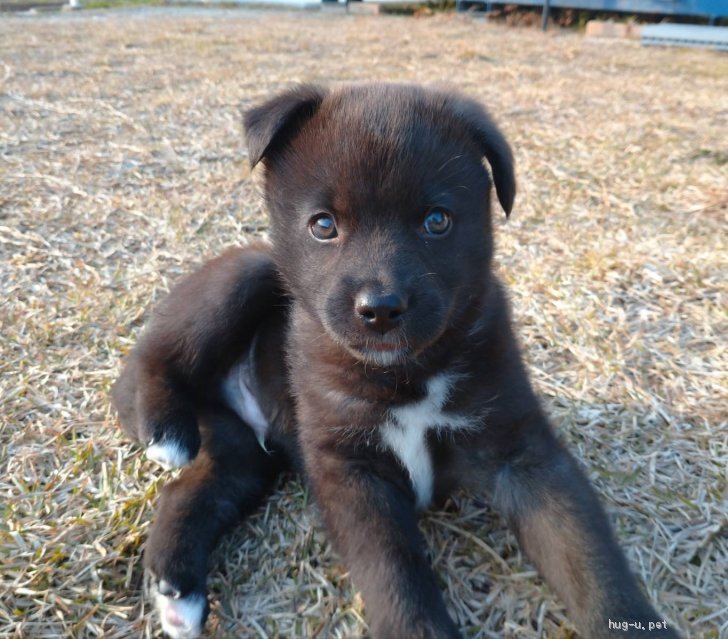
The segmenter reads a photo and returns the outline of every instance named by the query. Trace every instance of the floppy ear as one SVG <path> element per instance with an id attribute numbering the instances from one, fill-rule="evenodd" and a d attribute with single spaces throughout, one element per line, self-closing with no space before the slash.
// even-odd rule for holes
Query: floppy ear
<path id="1" fill-rule="evenodd" d="M 471 132 L 475 140 L 491 167 L 493 179 L 499 201 L 507 216 L 512 210 L 516 192 L 516 184 L 514 168 L 514 159 L 510 146 L 484 107 L 473 100 L 460 96 L 456 96 L 451 106 L 454 113 L 466 126 Z"/>
<path id="2" fill-rule="evenodd" d="M 259 106 L 247 111 L 244 116 L 244 124 L 251 168 L 256 166 L 263 159 L 270 156 L 281 147 L 300 125 L 314 114 L 327 94 L 327 90 L 320 86 L 309 84 L 301 84 L 280 94 Z"/>

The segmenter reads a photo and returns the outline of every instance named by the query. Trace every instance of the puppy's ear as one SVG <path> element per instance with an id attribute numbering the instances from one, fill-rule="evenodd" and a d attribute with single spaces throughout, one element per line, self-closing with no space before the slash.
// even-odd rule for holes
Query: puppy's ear
<path id="1" fill-rule="evenodd" d="M 263 159 L 271 156 L 276 150 L 280 149 L 302 123 L 313 115 L 320 105 L 327 93 L 326 89 L 320 86 L 308 84 L 301 84 L 278 95 L 261 105 L 246 112 L 244 116 L 244 124 L 251 168 L 256 166 Z"/>
<path id="2" fill-rule="evenodd" d="M 486 110 L 474 100 L 461 96 L 455 96 L 451 108 L 459 119 L 468 127 L 484 156 L 490 164 L 497 195 L 507 217 L 512 210 L 516 192 L 516 184 L 513 155 L 510 146 Z"/>

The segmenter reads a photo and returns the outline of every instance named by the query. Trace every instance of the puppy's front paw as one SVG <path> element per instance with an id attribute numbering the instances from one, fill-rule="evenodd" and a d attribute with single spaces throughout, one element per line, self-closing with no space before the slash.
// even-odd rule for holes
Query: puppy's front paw
<path id="1" fill-rule="evenodd" d="M 162 578 L 156 586 L 154 597 L 155 604 L 163 631 L 173 639 L 194 639 L 200 635 L 209 612 L 209 605 L 205 593 L 193 591 L 183 595 L 173 586 Z"/>

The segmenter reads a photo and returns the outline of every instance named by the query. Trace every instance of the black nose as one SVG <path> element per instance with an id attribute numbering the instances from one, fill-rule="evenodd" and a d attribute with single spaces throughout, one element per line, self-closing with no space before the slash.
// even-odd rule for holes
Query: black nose
<path id="1" fill-rule="evenodd" d="M 355 302 L 355 310 L 361 321 L 370 328 L 383 334 L 393 329 L 402 321 L 402 317 L 407 309 L 407 300 L 401 295 L 397 293 L 376 293 L 365 289 L 357 295 Z"/>

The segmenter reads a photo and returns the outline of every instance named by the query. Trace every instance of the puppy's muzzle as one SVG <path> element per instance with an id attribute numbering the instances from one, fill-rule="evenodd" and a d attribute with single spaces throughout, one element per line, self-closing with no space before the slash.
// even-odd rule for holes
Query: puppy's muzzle
<path id="1" fill-rule="evenodd" d="M 402 323 L 404 314 L 407 310 L 408 302 L 405 296 L 398 292 L 389 292 L 381 293 L 368 289 L 363 289 L 356 297 L 354 305 L 356 314 L 361 323 L 368 328 L 379 333 L 384 334 L 394 329 Z"/>

